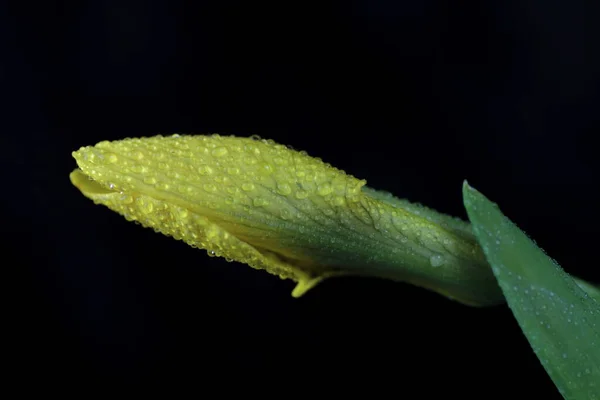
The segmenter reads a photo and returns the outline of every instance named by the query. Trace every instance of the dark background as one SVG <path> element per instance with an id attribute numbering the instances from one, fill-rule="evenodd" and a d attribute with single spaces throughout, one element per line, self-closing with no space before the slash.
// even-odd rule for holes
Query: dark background
<path id="1" fill-rule="evenodd" d="M 331 390 L 338 394 L 366 389 L 370 397 L 427 398 L 445 395 L 465 399 L 520 396 L 533 391 L 543 399 L 560 398 L 507 308 L 473 309 L 412 286 L 372 279 L 342 278 L 325 282 L 299 300 L 290 297 L 293 284 L 236 263 L 229 263 L 135 225 L 84 198 L 70 183 L 67 175 L 75 166 L 71 151 L 103 140 L 176 133 L 259 135 L 307 151 L 379 188 L 460 217 L 467 217 L 460 199 L 463 178 L 501 205 L 502 210 L 568 271 L 598 282 L 599 186 L 600 163 L 595 138 L 600 128 L 600 39 L 599 8 L 578 0 L 433 1 L 367 1 L 311 2 L 86 0 L 68 3 L 13 1 L 0 5 L 0 69 L 3 100 L 0 127 L 3 281 L 8 297 L 3 330 L 9 332 L 10 369 L 22 387 L 86 388 L 84 394 L 123 383 L 140 390 L 166 384 L 198 395 L 236 391 L 255 397 L 273 391 L 282 396 Z"/>

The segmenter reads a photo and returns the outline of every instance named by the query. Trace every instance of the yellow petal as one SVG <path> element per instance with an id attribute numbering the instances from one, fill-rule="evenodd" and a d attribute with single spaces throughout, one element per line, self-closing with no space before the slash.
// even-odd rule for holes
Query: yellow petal
<path id="1" fill-rule="evenodd" d="M 100 143 L 92 147 L 84 147 L 73 153 L 79 167 L 71 175 L 72 182 L 87 197 L 121 214 L 126 218 L 219 256 L 223 256 L 298 282 L 293 294 L 297 298 L 325 277 L 346 274 L 376 276 L 408 282 L 425 287 L 469 304 L 488 304 L 503 301 L 491 272 L 466 223 L 365 187 L 366 181 L 357 179 L 322 161 L 268 140 L 235 137 L 174 135 Z"/>

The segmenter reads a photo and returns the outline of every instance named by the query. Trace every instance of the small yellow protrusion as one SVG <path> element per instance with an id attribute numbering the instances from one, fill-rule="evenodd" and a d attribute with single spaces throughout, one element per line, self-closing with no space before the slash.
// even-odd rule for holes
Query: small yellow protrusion
<path id="1" fill-rule="evenodd" d="M 298 298 L 304 295 L 307 291 L 311 289 L 321 282 L 326 277 L 322 276 L 311 278 L 305 277 L 307 278 L 301 278 L 297 284 L 292 292 L 292 296 L 295 298 Z"/>

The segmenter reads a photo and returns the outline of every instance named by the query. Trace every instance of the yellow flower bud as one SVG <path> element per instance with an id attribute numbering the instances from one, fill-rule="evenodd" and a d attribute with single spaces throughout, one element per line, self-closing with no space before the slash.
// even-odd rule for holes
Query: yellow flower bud
<path id="1" fill-rule="evenodd" d="M 134 221 L 219 256 L 244 263 L 298 283 L 292 294 L 297 298 L 324 278 L 339 275 L 375 276 L 407 282 L 427 288 L 468 304 L 487 305 L 502 302 L 502 295 L 468 224 L 426 208 L 365 187 L 366 183 L 322 161 L 269 140 L 213 135 L 209 136 L 173 135 L 99 143 L 94 146 L 84 147 L 73 153 L 79 167 L 71 173 L 71 181 L 87 197 Z"/>

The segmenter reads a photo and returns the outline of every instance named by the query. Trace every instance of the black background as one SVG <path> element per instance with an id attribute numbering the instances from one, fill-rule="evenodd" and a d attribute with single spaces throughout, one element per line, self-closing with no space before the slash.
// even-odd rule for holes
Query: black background
<path id="1" fill-rule="evenodd" d="M 473 309 L 413 286 L 373 279 L 342 278 L 325 282 L 299 300 L 290 297 L 293 284 L 236 263 L 229 263 L 135 225 L 84 198 L 70 183 L 67 175 L 75 166 L 71 151 L 105 140 L 175 133 L 258 135 L 307 151 L 379 188 L 453 215 L 467 217 L 460 199 L 463 178 L 499 204 L 502 210 L 568 271 L 598 282 L 599 160 L 595 137 L 600 127 L 600 33 L 598 8 L 579 0 L 564 2 L 546 0 L 466 1 L 367 1 L 311 2 L 87 0 L 69 3 L 3 2 L 0 15 L 1 72 L 4 103 L 1 124 L 3 282 L 9 295 L 3 330 L 9 332 L 10 369 L 22 387 L 86 387 L 84 394 L 123 383 L 140 390 L 163 384 L 199 395 L 235 391 L 257 397 L 272 391 L 282 396 L 331 390 L 338 394 L 365 389 L 369 397 L 430 398 L 443 395 L 465 399 L 518 398 L 532 391 L 544 399 L 560 398 L 507 308 Z"/>

